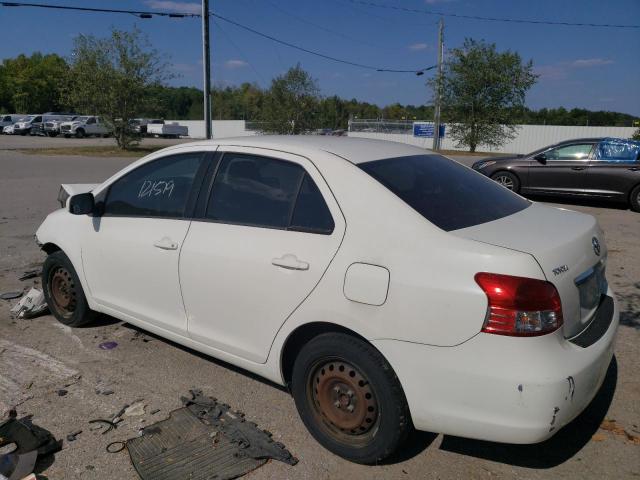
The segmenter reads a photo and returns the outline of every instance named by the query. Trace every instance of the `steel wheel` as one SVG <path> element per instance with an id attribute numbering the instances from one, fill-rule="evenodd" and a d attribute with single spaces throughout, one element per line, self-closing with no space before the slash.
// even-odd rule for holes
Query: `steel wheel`
<path id="1" fill-rule="evenodd" d="M 357 367 L 341 359 L 320 361 L 310 372 L 308 388 L 308 399 L 314 415 L 326 433 L 337 441 L 351 445 L 367 444 L 375 432 L 379 422 L 379 408 L 375 394 L 368 380 Z"/>
<path id="2" fill-rule="evenodd" d="M 513 190 L 514 188 L 514 183 L 513 179 L 509 176 L 505 175 L 501 175 L 499 174 L 493 178 L 496 182 L 509 189 L 509 190 Z"/>
<path id="3" fill-rule="evenodd" d="M 54 305 L 59 314 L 64 317 L 68 317 L 72 316 L 77 304 L 77 293 L 72 275 L 68 270 L 63 267 L 59 267 L 51 271 L 49 281 L 49 287 Z"/>

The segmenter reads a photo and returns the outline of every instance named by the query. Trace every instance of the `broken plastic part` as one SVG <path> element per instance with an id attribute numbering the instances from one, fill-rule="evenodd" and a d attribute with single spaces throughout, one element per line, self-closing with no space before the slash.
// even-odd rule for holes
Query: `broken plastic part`
<path id="1" fill-rule="evenodd" d="M 43 292 L 40 290 L 32 287 L 27 294 L 9 311 L 18 318 L 27 318 L 25 319 L 33 318 L 45 312 L 48 308 Z"/>

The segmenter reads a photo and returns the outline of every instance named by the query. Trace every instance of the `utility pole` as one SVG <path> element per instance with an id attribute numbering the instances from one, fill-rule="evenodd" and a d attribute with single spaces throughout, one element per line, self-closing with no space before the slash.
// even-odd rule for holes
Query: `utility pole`
<path id="1" fill-rule="evenodd" d="M 211 83 L 210 60 L 210 46 L 209 23 L 209 0 L 202 0 L 202 17 L 203 53 L 204 89 L 204 110 L 205 132 L 206 139 L 211 139 L 212 137 L 211 95 Z"/>
<path id="2" fill-rule="evenodd" d="M 440 126 L 441 104 L 441 91 L 442 75 L 443 53 L 443 40 L 444 22 L 442 18 L 439 21 L 438 52 L 437 77 L 435 105 L 434 108 L 434 127 L 433 146 L 433 150 L 439 150 L 441 146 L 440 141 Z"/>

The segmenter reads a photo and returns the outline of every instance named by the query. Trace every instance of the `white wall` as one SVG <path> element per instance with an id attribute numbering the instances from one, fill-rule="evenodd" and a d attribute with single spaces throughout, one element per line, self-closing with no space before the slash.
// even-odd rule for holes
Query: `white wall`
<path id="1" fill-rule="evenodd" d="M 212 126 L 213 138 L 221 138 L 241 136 L 254 135 L 255 132 L 245 130 L 245 120 L 212 120 Z M 205 138 L 205 124 L 204 120 L 165 120 L 165 123 L 172 123 L 174 122 L 188 127 L 189 138 Z"/>
<path id="2" fill-rule="evenodd" d="M 505 144 L 502 148 L 491 150 L 492 152 L 503 153 L 525 154 L 548 145 L 569 139 L 593 137 L 609 137 L 630 138 L 637 128 L 631 127 L 602 127 L 522 125 L 517 134 L 516 138 Z M 412 131 L 405 134 L 389 134 L 373 132 L 349 132 L 348 135 L 353 137 L 381 139 L 410 144 L 429 149 L 433 146 L 433 139 L 413 136 Z M 450 150 L 466 150 L 455 146 L 453 140 L 446 135 L 442 142 L 442 148 Z M 478 151 L 488 151 L 488 147 L 480 146 Z"/>

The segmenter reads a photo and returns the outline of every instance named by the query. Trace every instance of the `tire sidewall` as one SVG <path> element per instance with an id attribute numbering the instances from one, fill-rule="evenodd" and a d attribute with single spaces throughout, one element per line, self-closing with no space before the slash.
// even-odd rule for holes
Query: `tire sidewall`
<path id="1" fill-rule="evenodd" d="M 376 463 L 388 456 L 403 442 L 411 427 L 411 423 L 406 402 L 398 380 L 390 366 L 374 348 L 362 341 L 344 334 L 322 334 L 304 346 L 295 362 L 292 377 L 292 391 L 297 408 L 305 425 L 315 439 L 333 453 L 352 461 L 365 464 Z M 308 400 L 309 377 L 320 360 L 343 359 L 358 369 L 368 380 L 378 403 L 378 418 L 374 427 L 376 431 L 369 443 L 358 447 L 348 445 L 333 438 L 316 422 L 314 413 Z M 362 348 L 354 348 L 353 341 L 359 342 Z M 397 396 L 398 389 L 402 394 L 401 400 Z M 399 418 L 405 419 L 403 425 Z M 389 385 L 395 381 L 397 385 Z"/>
<path id="2" fill-rule="evenodd" d="M 640 185 L 638 185 L 631 191 L 630 198 L 630 209 L 636 212 L 640 212 L 640 199 L 638 198 L 640 195 Z"/>

